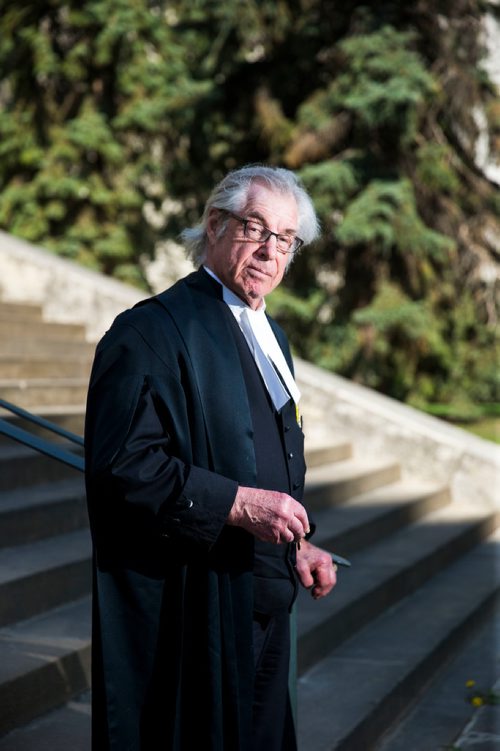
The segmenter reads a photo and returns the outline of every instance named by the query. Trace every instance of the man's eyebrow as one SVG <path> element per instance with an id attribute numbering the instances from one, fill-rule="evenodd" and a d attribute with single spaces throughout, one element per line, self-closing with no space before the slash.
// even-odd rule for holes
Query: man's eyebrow
<path id="1" fill-rule="evenodd" d="M 268 229 L 267 224 L 263 216 L 259 212 L 255 210 L 256 211 L 250 211 L 246 213 L 247 218 L 258 219 L 261 224 Z M 282 234 L 291 235 L 296 235 L 297 229 L 286 229 L 277 234 L 284 235 Z"/>

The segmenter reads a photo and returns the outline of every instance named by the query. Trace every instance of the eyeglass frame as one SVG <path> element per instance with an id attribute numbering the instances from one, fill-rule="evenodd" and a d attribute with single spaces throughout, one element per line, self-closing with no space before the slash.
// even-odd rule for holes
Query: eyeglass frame
<path id="1" fill-rule="evenodd" d="M 276 237 L 276 247 L 277 251 L 285 255 L 293 255 L 298 252 L 304 243 L 302 239 L 297 236 L 286 235 L 285 233 L 277 233 L 272 231 L 257 219 L 251 218 L 245 218 L 225 209 L 218 209 L 222 212 L 235 219 L 243 225 L 243 233 L 246 239 L 258 243 L 263 244 L 267 242 L 271 236 Z M 250 221 L 262 227 L 263 232 L 268 234 L 266 234 L 258 240 L 256 240 L 247 236 L 247 225 Z M 287 250 L 284 250 L 278 247 L 279 237 L 292 237 L 292 242 L 291 249 Z"/>

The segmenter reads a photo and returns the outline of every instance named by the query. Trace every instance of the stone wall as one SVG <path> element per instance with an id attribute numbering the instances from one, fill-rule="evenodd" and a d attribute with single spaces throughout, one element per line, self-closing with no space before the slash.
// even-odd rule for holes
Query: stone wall
<path id="1" fill-rule="evenodd" d="M 0 301 L 29 302 L 42 306 L 45 318 L 51 321 L 84 323 L 87 328 L 88 341 L 97 341 L 107 329 L 117 314 L 133 305 L 146 296 L 145 292 L 124 284 L 32 245 L 25 241 L 0 231 Z"/>
<path id="2" fill-rule="evenodd" d="M 357 457 L 393 457 L 398 459 L 403 468 L 403 476 L 414 477 L 450 485 L 454 499 L 477 502 L 478 507 L 500 507 L 500 447 L 449 424 L 369 389 L 299 360 L 296 364 L 296 375 L 302 394 L 301 407 L 304 417 L 306 436 L 308 425 L 313 426 L 313 432 L 322 431 L 316 440 L 326 437 L 337 441 L 348 440 L 355 444 Z"/>

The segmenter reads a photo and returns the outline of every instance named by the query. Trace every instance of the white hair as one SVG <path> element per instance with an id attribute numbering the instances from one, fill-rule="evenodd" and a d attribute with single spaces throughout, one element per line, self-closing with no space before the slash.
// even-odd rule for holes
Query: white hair
<path id="1" fill-rule="evenodd" d="M 297 234 L 307 245 L 319 236 L 319 223 L 311 200 L 295 174 L 288 169 L 259 165 L 249 165 L 230 172 L 213 190 L 206 203 L 200 223 L 192 228 L 184 229 L 181 235 L 187 254 L 197 266 L 205 260 L 207 244 L 207 224 L 209 213 L 213 207 L 235 213 L 243 212 L 248 203 L 248 196 L 252 185 L 256 182 L 263 185 L 273 191 L 286 195 L 292 195 L 295 199 L 298 211 L 298 221 Z M 224 233 L 227 222 L 222 225 L 220 233 Z M 291 253 L 289 263 L 293 257 Z"/>

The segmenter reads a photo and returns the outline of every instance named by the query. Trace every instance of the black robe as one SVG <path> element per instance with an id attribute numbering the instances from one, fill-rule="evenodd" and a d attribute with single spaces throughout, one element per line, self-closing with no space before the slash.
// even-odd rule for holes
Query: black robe
<path id="1" fill-rule="evenodd" d="M 200 269 L 161 294 L 120 315 L 98 346 L 89 389 L 85 435 L 87 493 L 94 549 L 93 663 L 93 742 L 95 751 L 142 751 L 202 748 L 206 750 L 245 751 L 251 749 L 253 666 L 252 635 L 253 537 L 243 530 L 224 525 L 239 485 L 255 486 L 256 474 L 251 417 L 239 356 L 228 323 L 221 294 L 207 274 Z M 270 323 L 291 366 L 288 344 L 281 329 Z"/>

